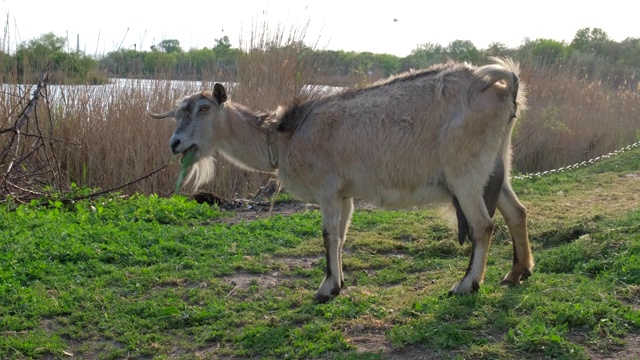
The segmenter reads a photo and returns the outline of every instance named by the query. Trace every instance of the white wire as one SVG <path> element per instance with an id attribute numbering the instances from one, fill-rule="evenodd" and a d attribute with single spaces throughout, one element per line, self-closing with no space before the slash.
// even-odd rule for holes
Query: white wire
<path id="1" fill-rule="evenodd" d="M 565 171 L 570 170 L 590 165 L 602 160 L 607 159 L 620 154 L 624 152 L 640 146 L 640 141 L 635 143 L 601 156 L 567 166 L 555 169 L 534 173 L 521 175 L 511 176 L 510 179 L 513 180 L 520 180 L 544 176 Z"/>

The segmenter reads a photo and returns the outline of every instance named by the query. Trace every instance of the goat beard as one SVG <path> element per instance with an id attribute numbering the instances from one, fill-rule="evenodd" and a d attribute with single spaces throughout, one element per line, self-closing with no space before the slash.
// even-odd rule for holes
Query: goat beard
<path id="1" fill-rule="evenodd" d="M 191 147 L 182 153 L 182 157 L 180 161 L 181 165 L 181 171 L 176 186 L 176 193 L 184 185 L 191 182 L 192 191 L 195 192 L 201 186 L 208 181 L 213 178 L 215 167 L 214 159 L 212 155 L 202 155 L 197 147 Z"/>
<path id="2" fill-rule="evenodd" d="M 185 183 L 192 182 L 192 188 L 194 192 L 201 186 L 206 183 L 213 178 L 215 170 L 215 162 L 213 156 L 206 156 L 198 159 L 196 163 L 192 165 L 190 170 L 187 176 L 186 175 Z"/>

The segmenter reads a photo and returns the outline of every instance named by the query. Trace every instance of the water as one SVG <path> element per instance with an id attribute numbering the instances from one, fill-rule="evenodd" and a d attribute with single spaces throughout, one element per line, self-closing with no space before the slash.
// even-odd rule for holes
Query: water
<path id="1" fill-rule="evenodd" d="M 108 84 L 96 85 L 47 85 L 46 92 L 42 92 L 46 97 L 51 107 L 65 111 L 70 111 L 76 109 L 80 106 L 94 106 L 99 103 L 106 107 L 112 102 L 113 98 L 124 96 L 157 96 L 158 89 L 162 89 L 169 98 L 178 99 L 191 93 L 206 89 L 212 89 L 215 81 L 207 81 L 165 80 L 118 78 L 110 78 Z M 28 96 L 29 100 L 36 89 L 36 85 L 14 84 L 1 84 L 0 90 L 4 96 L 0 96 L 0 105 L 7 109 L 15 104 L 16 97 L 24 97 L 27 91 L 31 94 Z M 336 92 L 343 88 L 338 87 L 315 85 L 305 85 L 302 89 L 302 93 L 319 91 L 325 93 Z M 219 82 L 231 93 L 240 84 L 236 82 Z"/>

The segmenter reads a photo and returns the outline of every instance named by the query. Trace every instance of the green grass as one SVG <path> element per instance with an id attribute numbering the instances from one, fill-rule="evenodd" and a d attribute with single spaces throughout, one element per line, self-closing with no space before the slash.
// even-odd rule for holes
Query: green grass
<path id="1" fill-rule="evenodd" d="M 234 356 L 240 358 L 288 358 L 383 359 L 413 352 L 434 358 L 536 359 L 541 358 L 584 359 L 601 352 L 615 358 L 616 351 L 627 346 L 625 339 L 640 336 L 640 209 L 633 195 L 640 186 L 640 180 L 626 175 L 640 170 L 640 151 L 633 151 L 582 169 L 536 179 L 514 181 L 514 187 L 529 210 L 530 234 L 537 264 L 534 274 L 524 285 L 510 288 L 497 285 L 511 265 L 511 246 L 505 224 L 499 215 L 485 283 L 478 294 L 458 297 L 444 296 L 453 283 L 461 278 L 468 263 L 469 245 L 458 246 L 454 230 L 432 210 L 396 212 L 356 211 L 344 255 L 347 289 L 329 304 L 316 305 L 311 302 L 325 268 L 318 210 L 251 221 L 225 221 L 231 214 L 179 197 L 107 197 L 68 205 L 58 202 L 13 207 L 6 202 L 0 213 L 0 359 L 66 358 L 70 353 L 79 358 L 173 358 L 188 359 Z M 363 345 L 361 339 L 373 339 L 381 346 Z"/>

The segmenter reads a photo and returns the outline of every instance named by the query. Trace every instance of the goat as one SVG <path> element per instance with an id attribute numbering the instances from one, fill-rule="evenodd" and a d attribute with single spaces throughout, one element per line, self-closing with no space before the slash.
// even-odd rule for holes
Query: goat
<path id="1" fill-rule="evenodd" d="M 217 151 L 237 165 L 257 171 L 275 173 L 289 192 L 320 207 L 327 267 L 326 275 L 315 296 L 317 302 L 323 303 L 338 295 L 343 287 L 342 250 L 353 213 L 353 198 L 358 197 L 385 209 L 407 208 L 427 204 L 449 204 L 455 207 L 459 225 L 458 239 L 462 243 L 467 235 L 473 245 L 467 272 L 449 291 L 450 296 L 476 292 L 484 279 L 487 257 L 493 230 L 492 216 L 496 208 L 500 210 L 511 233 L 513 244 L 513 266 L 503 280 L 503 284 L 517 284 L 529 277 L 534 265 L 527 230 L 526 211 L 509 184 L 511 149 L 510 138 L 515 119 L 526 106 L 524 86 L 518 79 L 519 65 L 508 58 L 493 58 L 493 63 L 480 67 L 451 61 L 422 70 L 401 74 L 368 86 L 316 97 L 299 98 L 270 114 L 262 114 L 229 100 L 225 88 L 217 82 L 212 89 L 187 96 L 178 102 L 175 109 L 151 116 L 160 119 L 170 117 L 177 119 L 177 126 L 169 141 L 173 154 L 195 154 L 197 161 L 189 173 L 196 187 L 213 175 L 213 158 Z"/>

